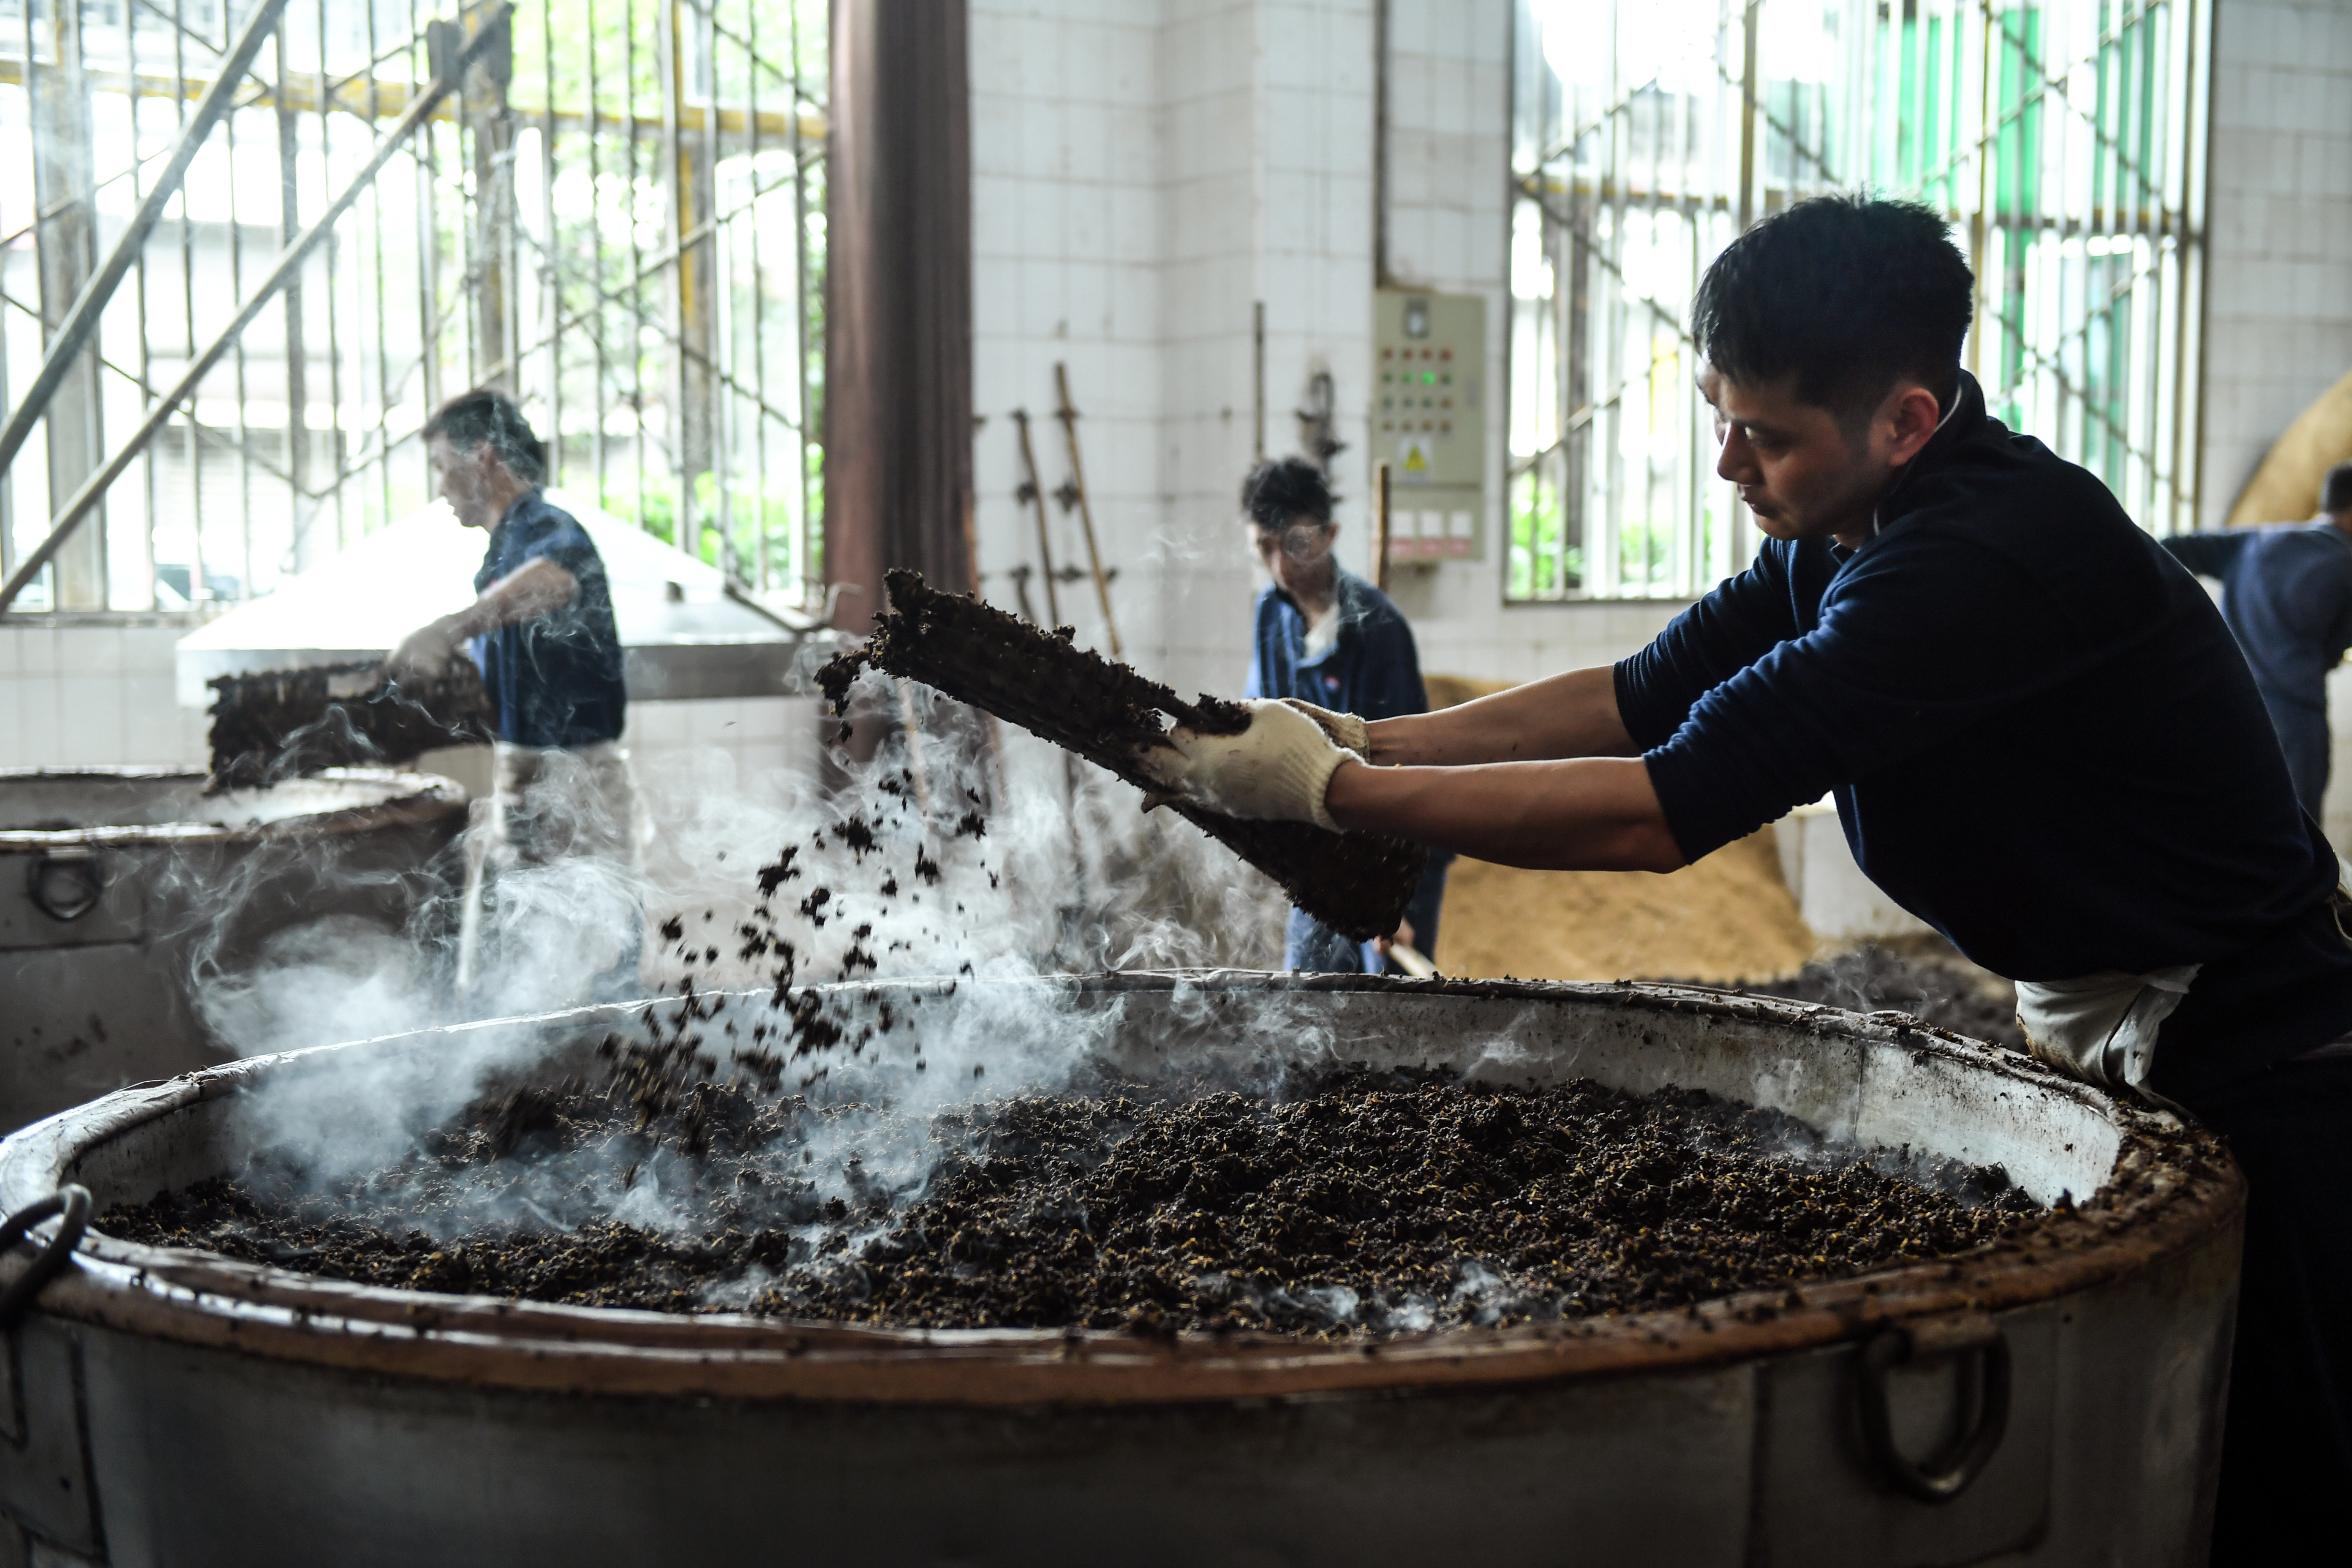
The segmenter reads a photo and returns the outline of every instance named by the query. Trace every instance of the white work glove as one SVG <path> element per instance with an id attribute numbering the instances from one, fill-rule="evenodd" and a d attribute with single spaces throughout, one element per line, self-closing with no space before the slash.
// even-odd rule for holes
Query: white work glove
<path id="1" fill-rule="evenodd" d="M 1368 762 L 1370 757 L 1367 721 L 1357 715 L 1334 711 L 1295 699 L 1286 698 L 1279 700 L 1285 705 L 1305 714 L 1315 721 L 1333 742 Z"/>
<path id="2" fill-rule="evenodd" d="M 384 671 L 395 679 L 429 680 L 443 677 L 457 655 L 458 640 L 442 620 L 436 620 L 411 633 L 385 661 Z"/>
<path id="3" fill-rule="evenodd" d="M 1340 830 L 1326 807 L 1325 797 L 1332 773 L 1351 754 L 1337 745 L 1312 719 L 1280 701 L 1245 700 L 1252 716 L 1248 728 L 1237 734 L 1205 736 L 1181 725 L 1170 731 L 1162 742 L 1139 750 L 1139 763 L 1171 795 L 1240 819 L 1307 821 L 1333 831 Z M 1147 809 L 1160 802 L 1148 799 Z"/>

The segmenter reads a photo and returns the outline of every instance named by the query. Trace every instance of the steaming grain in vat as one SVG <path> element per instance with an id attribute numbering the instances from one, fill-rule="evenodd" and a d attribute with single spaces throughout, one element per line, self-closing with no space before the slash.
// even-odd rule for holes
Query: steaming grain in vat
<path id="1" fill-rule="evenodd" d="M 1827 1146 L 1797 1123 L 1678 1093 L 1636 1098 L 1579 1082 L 1537 1086 L 1351 1069 L 1341 1013 L 1274 999 L 1236 1023 L 1234 1066 L 1178 1060 L 1146 1074 L 1110 1066 L 1101 1052 L 1121 1018 L 1049 988 L 982 985 L 1053 967 L 1071 935 L 1069 827 L 1055 801 L 1003 790 L 1006 810 L 984 817 L 981 753 L 892 742 L 817 819 L 764 855 L 709 862 L 741 892 L 669 914 L 655 927 L 667 997 L 639 1011 L 635 1031 L 570 1039 L 551 1029 L 483 1031 L 468 1074 L 290 1080 L 240 1105 L 248 1154 L 240 1171 L 109 1215 L 117 1235 L 383 1286 L 689 1312 L 727 1310 L 894 1324 L 1375 1334 L 1633 1311 L 1966 1251 L 2000 1237 L 2035 1210 L 1997 1173 Z M 1082 936 L 1099 961 L 1185 955 L 1182 931 L 1129 913 L 1120 952 L 1108 921 Z M 1248 886 L 1217 860 L 1185 868 L 1213 896 L 1246 910 Z M 908 973 L 951 976 L 927 994 L 864 984 Z"/>

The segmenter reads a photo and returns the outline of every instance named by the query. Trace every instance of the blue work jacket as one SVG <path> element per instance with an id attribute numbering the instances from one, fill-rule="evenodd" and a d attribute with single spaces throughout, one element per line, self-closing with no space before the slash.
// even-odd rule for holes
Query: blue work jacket
<path id="1" fill-rule="evenodd" d="M 1251 698 L 1294 699 L 1372 721 L 1426 712 L 1428 704 L 1411 626 L 1388 597 L 1370 583 L 1342 569 L 1337 573 L 1336 595 L 1339 628 L 1333 645 L 1318 658 L 1307 657 L 1306 615 L 1277 585 L 1262 589 L 1256 601 L 1253 656 L 1244 693 Z M 1361 972 L 1379 973 L 1384 963 L 1370 944 L 1350 944 L 1294 910 L 1286 961 L 1299 968 L 1303 953 L 1324 955 L 1311 966 L 1328 969 L 1341 948 L 1354 945 Z M 1420 887 L 1405 915 L 1433 958 L 1446 868 L 1455 857 L 1449 851 L 1431 851 Z"/>
<path id="2" fill-rule="evenodd" d="M 623 659 L 605 570 L 593 541 L 572 515 L 552 506 L 536 490 L 517 500 L 493 530 L 474 584 L 478 594 L 537 558 L 551 559 L 572 575 L 578 585 L 572 602 L 541 616 L 492 631 L 474 640 L 473 652 L 497 710 L 497 733 L 510 743 L 541 748 L 576 747 L 619 739 L 626 715 Z"/>

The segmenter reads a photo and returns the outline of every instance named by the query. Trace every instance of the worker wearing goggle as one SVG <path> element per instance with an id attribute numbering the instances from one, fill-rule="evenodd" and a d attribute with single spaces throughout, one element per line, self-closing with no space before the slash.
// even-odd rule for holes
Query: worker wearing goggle
<path id="1" fill-rule="evenodd" d="M 1334 553 L 1339 525 L 1334 519 L 1335 500 L 1324 471 L 1301 458 L 1288 458 L 1258 463 L 1245 479 L 1241 497 L 1257 553 L 1271 579 L 1255 599 L 1252 658 L 1244 691 L 1250 699 L 1280 698 L 1308 705 L 1328 721 L 1342 726 L 1428 711 L 1428 702 L 1412 629 L 1393 603 L 1374 584 L 1340 567 Z M 1285 968 L 1310 972 L 1370 973 L 1428 971 L 1412 959 L 1434 955 L 1449 853 L 1432 852 L 1398 930 L 1372 942 L 1357 942 L 1299 909 L 1292 909 L 1286 924 Z"/>

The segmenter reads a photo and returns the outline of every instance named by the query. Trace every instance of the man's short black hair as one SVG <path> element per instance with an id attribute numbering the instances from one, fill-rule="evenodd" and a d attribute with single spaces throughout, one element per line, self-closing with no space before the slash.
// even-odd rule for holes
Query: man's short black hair
<path id="1" fill-rule="evenodd" d="M 509 395 L 493 389 L 477 388 L 447 400 L 433 416 L 422 430 L 425 440 L 444 437 L 455 452 L 468 453 L 488 444 L 513 478 L 530 485 L 545 481 L 549 457 L 545 443 L 537 437 L 515 403 Z"/>
<path id="2" fill-rule="evenodd" d="M 2324 479 L 2321 493 L 2321 510 L 2333 516 L 2352 510 L 2352 462 L 2339 463 L 2328 470 Z"/>
<path id="3" fill-rule="evenodd" d="M 1759 222 L 1729 245 L 1706 271 L 1694 300 L 1691 334 L 1699 352 L 1723 376 L 1750 385 L 1794 374 L 1796 396 L 1851 421 L 1870 412 L 1899 379 L 1915 379 L 1935 392 L 1946 409 L 1957 387 L 1961 349 L 1973 312 L 1973 275 L 1939 215 L 1922 205 L 1832 195 L 1803 200 Z"/>
<path id="4" fill-rule="evenodd" d="M 1301 458 L 1260 460 L 1250 471 L 1241 488 L 1241 505 L 1256 529 L 1281 531 L 1304 517 L 1330 524 L 1336 499 L 1322 470 Z"/>

